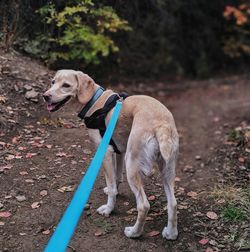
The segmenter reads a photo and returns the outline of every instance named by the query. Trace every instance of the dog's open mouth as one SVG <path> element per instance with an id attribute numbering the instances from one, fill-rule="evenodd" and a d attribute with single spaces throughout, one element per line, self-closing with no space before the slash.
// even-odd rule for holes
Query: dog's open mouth
<path id="1" fill-rule="evenodd" d="M 61 101 L 54 103 L 47 103 L 47 109 L 51 112 L 57 111 L 58 110 L 70 100 L 71 96 L 67 96 L 66 98 Z"/>

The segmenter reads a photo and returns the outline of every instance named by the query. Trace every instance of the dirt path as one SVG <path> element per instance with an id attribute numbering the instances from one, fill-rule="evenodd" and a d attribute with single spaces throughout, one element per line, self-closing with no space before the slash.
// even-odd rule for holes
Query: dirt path
<path id="1" fill-rule="evenodd" d="M 209 83 L 201 82 L 199 87 L 194 87 L 184 90 L 164 90 L 161 85 L 156 84 L 154 90 L 146 89 L 143 93 L 151 95 L 163 102 L 173 112 L 181 138 L 181 147 L 177 173 L 176 191 L 179 208 L 179 237 L 177 241 L 164 241 L 160 235 L 152 236 L 151 231 L 157 231 L 161 232 L 166 222 L 167 216 L 165 209 L 166 201 L 157 173 L 152 179 L 146 179 L 146 194 L 151 197 L 151 208 L 144 235 L 137 240 L 127 239 L 123 233 L 124 227 L 131 224 L 136 220 L 135 201 L 126 181 L 121 185 L 117 205 L 113 214 L 108 219 L 96 214 L 96 208 L 105 202 L 106 197 L 103 193 L 104 181 L 102 173 L 98 178 L 87 209 L 80 221 L 70 245 L 78 251 L 181 251 L 205 251 L 205 247 L 198 243 L 206 229 L 215 222 L 205 219 L 204 214 L 214 208 L 202 196 L 213 187 L 217 180 L 217 172 L 209 161 L 214 152 L 216 147 L 220 145 L 225 132 L 232 126 L 245 120 L 249 122 L 249 112 L 250 82 L 244 79 L 231 78 L 227 80 L 219 80 Z M 15 75 L 7 74 L 1 76 L 1 88 L 10 85 L 4 95 L 8 100 L 1 104 L 2 120 L 2 127 L 0 131 L 0 160 L 3 165 L 0 172 L 0 187 L 1 193 L 0 204 L 0 212 L 12 213 L 10 217 L 0 219 L 0 251 L 16 251 L 21 252 L 42 251 L 54 228 L 72 197 L 73 191 L 78 184 L 94 152 L 89 142 L 85 128 L 79 120 L 65 112 L 61 112 L 50 117 L 44 109 L 41 99 L 36 103 L 25 100 L 23 90 L 25 84 L 33 84 L 39 81 L 40 85 L 34 85 L 34 89 L 41 92 L 48 77 L 44 72 L 34 80 L 20 80 Z M 211 251 L 228 251 L 227 246 L 217 242 L 217 250 Z M 128 88 L 131 93 L 141 93 L 143 88 Z M 201 196 L 198 201 L 195 196 L 188 196 L 187 192 L 194 192 Z M 200 216 L 193 217 L 196 212 L 201 212 Z M 65 119 L 57 120 L 58 116 Z M 17 85 L 19 90 L 14 90 Z"/>

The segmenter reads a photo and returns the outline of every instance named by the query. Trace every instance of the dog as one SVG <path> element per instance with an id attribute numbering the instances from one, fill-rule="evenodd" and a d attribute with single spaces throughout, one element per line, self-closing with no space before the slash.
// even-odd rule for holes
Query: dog
<path id="1" fill-rule="evenodd" d="M 126 227 L 124 231 L 125 235 L 130 238 L 138 237 L 142 235 L 147 214 L 150 208 L 150 205 L 144 190 L 143 181 L 144 176 L 150 176 L 154 163 L 158 166 L 168 203 L 168 218 L 167 225 L 162 232 L 163 237 L 170 240 L 174 240 L 178 237 L 177 222 L 177 204 L 174 192 L 174 188 L 175 170 L 179 146 L 179 138 L 174 119 L 170 111 L 161 103 L 157 100 L 151 97 L 143 95 L 132 95 L 123 100 L 123 106 L 114 133 L 103 162 L 103 166 L 107 187 L 104 188 L 104 192 L 108 195 L 107 203 L 96 209 L 98 213 L 105 216 L 109 216 L 114 209 L 118 192 L 118 185 L 123 179 L 122 172 L 125 167 L 129 185 L 136 198 L 137 209 L 138 213 L 136 222 L 134 226 Z M 77 105 L 82 119 L 91 119 L 94 115 L 104 111 L 108 100 L 112 97 L 120 98 L 119 94 L 115 93 L 111 90 L 104 90 L 89 76 L 80 71 L 68 70 L 59 70 L 55 75 L 52 81 L 52 86 L 42 95 L 47 105 L 47 109 L 51 112 L 57 111 L 73 99 Z M 109 108 L 102 116 L 103 120 L 101 124 L 97 119 L 96 127 L 89 126 L 88 133 L 91 139 L 97 147 L 102 139 L 102 134 L 112 115 L 113 107 L 108 104 Z"/>

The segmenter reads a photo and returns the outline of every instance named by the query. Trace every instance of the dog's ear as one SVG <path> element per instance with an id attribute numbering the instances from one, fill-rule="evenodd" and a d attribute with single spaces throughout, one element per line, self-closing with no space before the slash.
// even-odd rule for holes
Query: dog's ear
<path id="1" fill-rule="evenodd" d="M 94 88 L 95 83 L 93 79 L 88 75 L 80 71 L 76 71 L 77 89 L 77 94 L 76 94 L 78 99 L 81 103 L 85 103 L 86 100 L 88 100 L 90 95 L 91 95 L 92 91 Z"/>

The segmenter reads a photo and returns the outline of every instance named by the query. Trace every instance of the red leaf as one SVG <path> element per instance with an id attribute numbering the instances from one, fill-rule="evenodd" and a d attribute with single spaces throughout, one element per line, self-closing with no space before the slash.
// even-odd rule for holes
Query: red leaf
<path id="1" fill-rule="evenodd" d="M 153 201 L 157 198 L 153 195 L 152 195 L 148 197 L 149 202 L 150 201 Z"/>
<path id="2" fill-rule="evenodd" d="M 152 231 L 147 234 L 149 237 L 153 237 L 158 235 L 161 233 L 158 231 L 154 230 Z"/>
<path id="3" fill-rule="evenodd" d="M 208 243 L 209 241 L 210 240 L 204 238 L 202 239 L 198 242 L 202 245 L 204 245 Z"/>
<path id="4" fill-rule="evenodd" d="M 11 213 L 9 212 L 0 212 L 0 217 L 5 218 L 7 218 L 11 216 Z"/>

